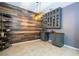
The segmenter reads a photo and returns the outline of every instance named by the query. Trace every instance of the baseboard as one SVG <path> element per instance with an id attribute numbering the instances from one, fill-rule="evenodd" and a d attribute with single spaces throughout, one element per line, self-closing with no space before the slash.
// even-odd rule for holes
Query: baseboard
<path id="1" fill-rule="evenodd" d="M 14 43 L 11 45 L 16 45 L 26 43 L 34 41 L 37 41 L 38 39 L 34 40 L 25 41 L 16 43 Z"/>
<path id="2" fill-rule="evenodd" d="M 66 47 L 79 51 L 79 49 L 68 45 L 64 45 L 64 47 Z"/>

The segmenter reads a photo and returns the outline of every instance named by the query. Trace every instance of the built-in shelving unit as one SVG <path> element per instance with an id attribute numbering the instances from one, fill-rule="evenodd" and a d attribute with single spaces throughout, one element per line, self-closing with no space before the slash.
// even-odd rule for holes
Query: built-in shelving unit
<path id="1" fill-rule="evenodd" d="M 11 16 L 9 14 L 1 13 L 0 14 L 0 50 L 2 50 L 9 47 L 10 45 L 10 39 L 11 41 L 10 36 L 10 31 L 11 31 L 10 27 L 11 19 L 10 20 Z"/>
<path id="2" fill-rule="evenodd" d="M 60 7 L 58 8 L 57 8 L 43 15 L 42 19 L 42 23 L 44 28 L 48 28 L 59 29 L 61 28 L 61 24 L 62 14 L 62 8 Z"/>

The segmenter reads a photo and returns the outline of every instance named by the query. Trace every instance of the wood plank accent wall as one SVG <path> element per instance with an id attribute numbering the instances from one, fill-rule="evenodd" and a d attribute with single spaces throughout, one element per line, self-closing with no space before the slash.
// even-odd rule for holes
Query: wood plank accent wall
<path id="1" fill-rule="evenodd" d="M 32 15 L 34 14 L 27 12 L 28 13 L 24 13 L 15 9 L 7 8 L 9 7 L 4 7 L 0 5 L 0 12 L 3 13 L 7 13 L 12 15 L 12 20 L 11 18 L 12 23 L 11 24 L 12 34 L 10 38 L 11 38 L 11 43 L 15 43 L 24 41 L 33 40 L 40 38 L 40 33 L 42 28 L 41 27 L 41 22 L 38 22 L 33 19 L 31 15 Z M 23 11 L 23 10 L 22 9 L 22 11 Z"/>

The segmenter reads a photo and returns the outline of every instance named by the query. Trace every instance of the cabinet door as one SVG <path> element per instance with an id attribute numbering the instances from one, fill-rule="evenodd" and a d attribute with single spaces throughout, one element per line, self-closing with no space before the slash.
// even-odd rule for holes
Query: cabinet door
<path id="1" fill-rule="evenodd" d="M 52 44 L 56 46 L 61 47 L 64 45 L 64 34 L 62 33 L 58 33 L 56 34 L 52 34 Z"/>
<path id="2" fill-rule="evenodd" d="M 41 40 L 46 41 L 48 41 L 48 37 L 46 33 L 45 32 L 41 34 Z"/>
<path id="3" fill-rule="evenodd" d="M 55 39 L 55 36 L 52 32 L 49 36 L 49 41 L 50 39 L 53 43 Z"/>
<path id="4" fill-rule="evenodd" d="M 54 46 L 56 43 L 56 35 L 54 34 L 50 34 L 52 35 L 51 38 L 52 42 L 51 42 Z"/>
<path id="5" fill-rule="evenodd" d="M 64 34 L 55 34 L 55 38 L 56 36 L 55 41 L 55 45 L 61 47 L 64 45 Z"/>

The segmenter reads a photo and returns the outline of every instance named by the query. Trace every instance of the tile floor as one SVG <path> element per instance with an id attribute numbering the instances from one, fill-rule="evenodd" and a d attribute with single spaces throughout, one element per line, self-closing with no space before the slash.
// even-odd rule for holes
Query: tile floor
<path id="1" fill-rule="evenodd" d="M 48 42 L 45 42 L 38 39 L 38 40 L 27 41 L 25 42 L 18 43 L 11 45 L 13 46 L 5 50 L 0 52 L 0 56 L 79 56 L 79 51 L 74 50 L 67 47 L 63 47 L 61 48 L 54 46 Z"/>

